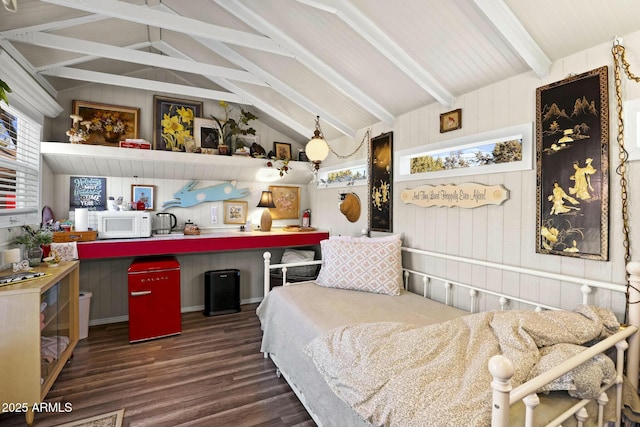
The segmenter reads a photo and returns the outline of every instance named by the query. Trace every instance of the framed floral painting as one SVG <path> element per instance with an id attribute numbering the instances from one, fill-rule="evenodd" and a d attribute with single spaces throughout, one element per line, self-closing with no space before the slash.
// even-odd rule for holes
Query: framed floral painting
<path id="1" fill-rule="evenodd" d="M 186 139 L 194 140 L 195 117 L 201 117 L 202 111 L 202 102 L 193 101 L 154 96 L 154 148 L 159 150 L 178 151 L 186 151 L 185 144 Z"/>
<path id="2" fill-rule="evenodd" d="M 248 208 L 248 201 L 228 200 L 223 201 L 224 209 L 224 224 L 245 224 L 247 216 Z"/>
<path id="3" fill-rule="evenodd" d="M 268 187 L 272 194 L 273 200 L 276 208 L 271 208 L 270 211 L 273 219 L 298 219 L 300 216 L 300 187 L 288 186 L 277 186 L 273 185 Z"/>
<path id="4" fill-rule="evenodd" d="M 138 138 L 140 109 L 139 108 L 120 106 L 76 100 L 73 100 L 72 106 L 74 114 L 82 117 L 84 121 L 90 121 L 89 129 L 89 137 L 83 144 L 119 146 L 119 141 Z"/>

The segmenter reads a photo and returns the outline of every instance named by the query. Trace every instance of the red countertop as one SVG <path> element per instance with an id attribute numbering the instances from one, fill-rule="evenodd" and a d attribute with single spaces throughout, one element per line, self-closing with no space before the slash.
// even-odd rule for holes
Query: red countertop
<path id="1" fill-rule="evenodd" d="M 120 239 L 100 240 L 78 243 L 78 251 L 79 259 L 99 259 L 156 255 L 172 255 L 224 251 L 261 249 L 315 245 L 329 237 L 329 232 L 320 230 L 309 232 L 289 232 L 275 229 L 269 232 L 253 231 L 218 231 L 206 233 L 197 236 L 180 234 L 158 235 L 149 238 L 137 239 Z"/>

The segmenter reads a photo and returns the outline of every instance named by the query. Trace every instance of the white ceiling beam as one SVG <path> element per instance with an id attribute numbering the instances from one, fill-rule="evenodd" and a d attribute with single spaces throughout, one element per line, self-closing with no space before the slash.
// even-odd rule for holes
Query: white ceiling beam
<path id="1" fill-rule="evenodd" d="M 180 71 L 227 78 L 231 80 L 235 80 L 262 86 L 267 85 L 262 81 L 246 71 L 227 68 L 204 63 L 200 63 L 174 58 L 170 58 L 155 54 L 131 50 L 104 44 L 44 33 L 26 33 L 14 36 L 10 39 L 22 42 L 45 47 L 89 55 L 121 61 Z"/>
<path id="2" fill-rule="evenodd" d="M 214 83 L 239 96 L 246 101 L 245 104 L 250 104 L 258 108 L 270 117 L 296 132 L 304 138 L 308 137 L 312 134 L 312 130 L 305 126 L 290 118 L 290 116 L 273 107 L 273 106 L 233 83 L 225 79 L 209 77 L 204 76 Z M 155 48 L 169 56 L 178 57 L 185 59 L 191 59 L 189 56 L 165 42 L 153 44 Z"/>
<path id="3" fill-rule="evenodd" d="M 419 64 L 406 52 L 348 0 L 331 0 L 322 2 L 336 9 L 336 15 L 373 46 L 404 73 L 408 76 L 425 91 L 435 98 L 439 103 L 448 107 L 453 105 L 454 97 L 436 78 Z"/>
<path id="4" fill-rule="evenodd" d="M 13 45 L 10 41 L 6 40 L 0 39 L 0 48 L 6 52 L 22 67 L 31 74 L 34 80 L 53 97 L 57 99 L 57 92 L 55 88 L 44 78 L 36 73 L 32 65 Z"/>
<path id="5" fill-rule="evenodd" d="M 65 20 L 48 22 L 42 24 L 8 30 L 0 33 L 0 38 L 7 38 L 19 34 L 33 32 L 44 32 L 57 30 L 99 21 L 110 18 L 106 16 L 96 15 L 85 15 L 87 16 L 78 17 Z"/>
<path id="6" fill-rule="evenodd" d="M 232 93 L 207 89 L 196 87 L 137 78 L 106 73 L 78 69 L 67 67 L 57 67 L 41 71 L 41 74 L 58 77 L 76 80 L 139 89 L 158 92 L 163 92 L 215 100 L 225 100 L 236 103 L 244 103 L 240 97 Z"/>
<path id="7" fill-rule="evenodd" d="M 158 27 L 165 29 L 245 47 L 281 55 L 290 56 L 292 55 L 267 37 L 262 36 L 207 23 L 191 18 L 171 14 L 158 10 L 151 9 L 145 6 L 139 6 L 117 0 L 42 0 L 45 2 L 107 16 L 136 23 Z"/>
<path id="8" fill-rule="evenodd" d="M 481 12 L 490 20 L 493 25 L 502 35 L 505 41 L 510 44 L 517 53 L 540 78 L 544 78 L 548 75 L 551 64 L 551 60 L 544 52 L 503 0 L 474 0 L 474 2 Z"/>
<path id="9" fill-rule="evenodd" d="M 310 52 L 297 42 L 247 7 L 237 2 L 229 0 L 215 0 L 215 2 L 258 31 L 269 36 L 272 40 L 276 40 L 294 54 L 296 60 L 314 72 L 340 91 L 387 125 L 393 125 L 395 118 L 391 113 L 364 92 Z M 323 121 L 327 121 L 326 115 L 322 115 Z M 318 112 L 311 112 L 318 116 Z"/>
<path id="10" fill-rule="evenodd" d="M 45 70 L 55 68 L 62 67 L 84 63 L 99 59 L 101 58 L 96 56 L 90 55 L 82 56 L 46 65 L 34 68 L 34 72 L 39 72 Z M 134 50 L 143 49 L 151 46 L 151 43 L 147 41 L 127 46 L 126 47 L 127 49 Z"/>
<path id="11" fill-rule="evenodd" d="M 245 69 L 264 80 L 273 90 L 288 98 L 292 102 L 311 112 L 314 116 L 321 115 L 324 122 L 338 130 L 345 135 L 354 138 L 356 131 L 329 111 L 303 95 L 271 74 L 256 65 L 229 47 L 222 43 L 200 38 L 194 38 L 204 46 L 237 65 Z"/>

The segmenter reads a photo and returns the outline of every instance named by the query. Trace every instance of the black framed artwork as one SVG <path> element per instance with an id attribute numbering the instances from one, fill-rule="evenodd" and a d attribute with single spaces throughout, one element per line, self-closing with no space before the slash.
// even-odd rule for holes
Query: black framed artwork
<path id="1" fill-rule="evenodd" d="M 536 252 L 541 253 L 608 261 L 609 185 L 609 130 L 608 75 L 607 66 L 599 68 L 538 88 L 536 92 L 536 129 L 537 215 Z"/>
<path id="2" fill-rule="evenodd" d="M 393 132 L 388 132 L 375 137 L 370 140 L 369 157 L 369 230 L 374 231 L 390 232 L 393 230 L 392 217 L 393 195 Z"/>

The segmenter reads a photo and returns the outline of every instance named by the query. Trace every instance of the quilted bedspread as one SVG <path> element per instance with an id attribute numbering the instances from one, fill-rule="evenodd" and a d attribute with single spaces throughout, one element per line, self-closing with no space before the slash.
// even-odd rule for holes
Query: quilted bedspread
<path id="1" fill-rule="evenodd" d="M 514 363 L 515 373 L 511 383 L 514 387 L 539 373 L 541 365 L 552 366 L 563 361 L 577 346 L 611 335 L 618 330 L 619 324 L 614 314 L 608 310 L 590 306 L 580 306 L 574 311 L 547 311 L 543 312 L 521 311 L 487 312 L 470 315 L 438 324 L 420 327 L 404 323 L 390 322 L 352 324 L 336 328 L 316 338 L 306 346 L 305 350 L 336 395 L 353 407 L 359 415 L 374 425 L 397 426 L 438 426 L 442 425 L 489 426 L 491 422 L 491 377 L 486 366 L 493 355 L 503 354 Z M 556 380 L 554 389 L 570 389 L 576 396 L 585 397 L 616 377 L 612 361 L 604 355 L 590 361 L 577 378 L 569 374 Z"/>

